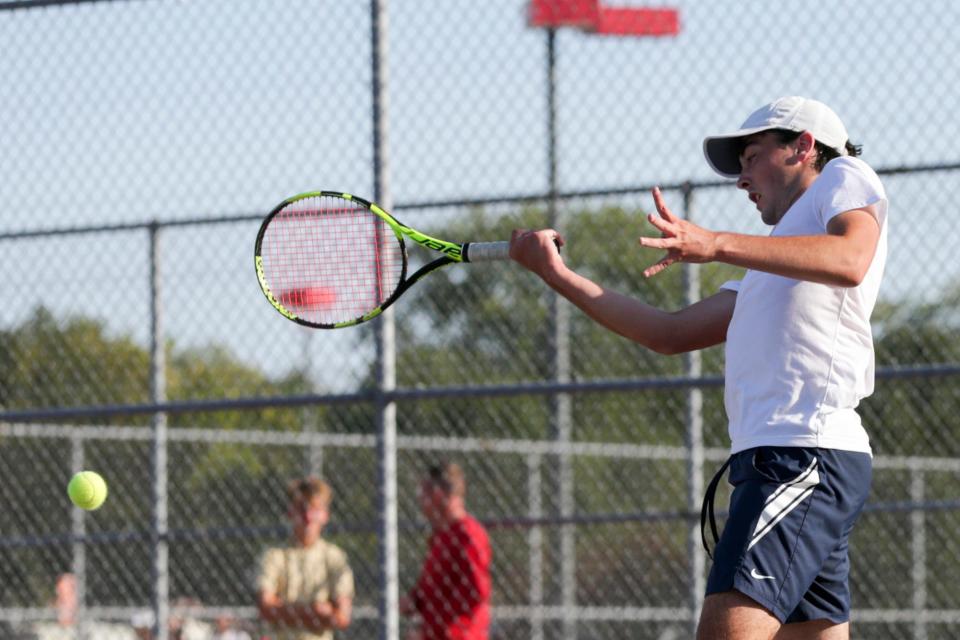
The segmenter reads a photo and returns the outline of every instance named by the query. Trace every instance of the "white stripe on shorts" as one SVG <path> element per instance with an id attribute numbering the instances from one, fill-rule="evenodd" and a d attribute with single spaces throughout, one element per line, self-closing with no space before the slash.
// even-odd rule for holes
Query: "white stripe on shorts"
<path id="1" fill-rule="evenodd" d="M 817 469 L 818 460 L 814 457 L 809 466 L 796 478 L 779 486 L 766 500 L 764 509 L 759 518 L 748 549 L 752 548 L 756 543 L 772 530 L 774 526 L 812 494 L 815 488 L 819 483 L 819 476 Z"/>

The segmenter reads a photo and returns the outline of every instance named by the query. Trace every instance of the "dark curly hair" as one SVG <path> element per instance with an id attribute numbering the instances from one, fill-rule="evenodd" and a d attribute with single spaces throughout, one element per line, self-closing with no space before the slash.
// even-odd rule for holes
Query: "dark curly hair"
<path id="1" fill-rule="evenodd" d="M 827 163 L 836 158 L 840 157 L 840 153 L 836 150 L 816 140 L 815 147 L 818 153 L 814 165 L 815 169 L 820 173 Z M 780 129 L 772 130 L 781 145 L 789 144 L 798 138 L 802 132 Z M 856 157 L 860 155 L 862 151 L 861 145 L 854 145 L 847 139 L 845 146 L 848 156 L 852 157 Z"/>
<path id="2" fill-rule="evenodd" d="M 814 163 L 814 168 L 820 173 L 827 163 L 836 158 L 840 157 L 840 153 L 834 149 L 816 140 L 815 145 L 817 152 L 817 157 Z M 776 137 L 779 144 L 784 145 L 790 144 L 800 136 L 802 132 L 784 129 L 772 129 L 765 132 L 771 133 Z M 848 140 L 845 144 L 845 148 L 849 157 L 856 157 L 862 154 L 862 146 L 853 144 Z M 747 142 L 753 136 L 748 136 L 737 140 L 737 154 L 740 155 L 745 147 Z"/>

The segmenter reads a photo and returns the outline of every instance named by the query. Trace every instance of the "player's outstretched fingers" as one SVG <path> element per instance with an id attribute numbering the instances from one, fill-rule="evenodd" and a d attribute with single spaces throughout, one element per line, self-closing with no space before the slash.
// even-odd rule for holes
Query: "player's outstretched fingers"
<path id="1" fill-rule="evenodd" d="M 654 227 L 661 232 L 661 237 L 671 237 L 676 235 L 675 230 L 674 223 L 667 219 L 651 212 L 647 218 L 649 223 Z"/>
<path id="2" fill-rule="evenodd" d="M 660 191 L 659 187 L 654 187 L 652 191 L 653 196 L 656 208 L 662 218 L 671 222 L 677 222 L 679 218 L 673 214 L 667 206 Z"/>
<path id="3" fill-rule="evenodd" d="M 676 249 L 678 246 L 678 240 L 674 237 L 668 236 L 664 236 L 660 238 L 653 238 L 643 236 L 639 238 L 638 243 L 643 247 L 670 250 Z"/>
<path id="4" fill-rule="evenodd" d="M 668 256 L 644 270 L 643 274 L 645 278 L 649 278 L 661 272 L 671 265 L 678 261 L 675 257 Z"/>

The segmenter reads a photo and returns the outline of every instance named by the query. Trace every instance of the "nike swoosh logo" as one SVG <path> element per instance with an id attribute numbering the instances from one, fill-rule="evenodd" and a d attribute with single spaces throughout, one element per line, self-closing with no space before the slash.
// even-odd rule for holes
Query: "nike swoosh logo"
<path id="1" fill-rule="evenodd" d="M 756 568 L 752 568 L 750 572 L 750 576 L 755 579 L 761 580 L 764 579 L 769 579 L 774 580 L 775 578 L 774 576 L 764 575 L 758 573 Z"/>

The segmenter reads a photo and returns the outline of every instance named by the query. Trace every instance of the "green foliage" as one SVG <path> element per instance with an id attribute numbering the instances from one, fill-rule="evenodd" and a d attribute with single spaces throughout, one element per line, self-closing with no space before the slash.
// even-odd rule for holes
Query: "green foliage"
<path id="1" fill-rule="evenodd" d="M 149 360 L 146 352 L 127 337 L 109 338 L 102 322 L 91 318 L 74 317 L 58 322 L 46 308 L 38 307 L 27 321 L 11 330 L 0 331 L 0 406 L 9 409 L 21 409 L 50 406 L 74 406 L 145 401 L 148 392 L 147 373 Z"/>
<path id="2" fill-rule="evenodd" d="M 427 384 L 478 385 L 554 380 L 554 345 L 551 306 L 557 304 L 555 295 L 536 277 L 511 262 L 503 265 L 454 266 L 435 272 L 408 292 L 399 304 L 404 314 L 398 322 L 398 385 L 410 387 Z M 661 252 L 638 247 L 638 236 L 656 234 L 644 211 L 609 207 L 569 212 L 563 233 L 567 244 L 560 250 L 566 262 L 581 274 L 610 289 L 667 310 L 684 307 L 682 269 L 674 267 L 648 280 L 641 272 L 661 257 Z M 573 398 L 573 419 L 578 439 L 682 444 L 684 397 L 681 393 L 641 392 L 618 394 L 584 394 Z M 526 396 L 515 398 L 457 402 L 457 416 L 445 401 L 421 402 L 401 407 L 400 421 L 412 431 L 421 428 L 466 435 L 499 429 L 506 437 L 548 437 L 551 412 L 545 397 Z M 660 356 L 610 332 L 565 301 L 558 302 L 570 308 L 571 380 L 602 380 L 684 375 L 683 358 Z M 529 208 L 508 217 L 493 218 L 478 210 L 447 227 L 433 230 L 442 238 L 508 238 L 513 228 L 542 228 L 547 224 L 544 210 Z M 702 297 L 714 294 L 723 281 L 739 277 L 739 270 L 720 265 L 699 266 Z M 722 349 L 711 349 L 702 358 L 705 373 L 722 372 Z M 510 407 L 505 415 L 497 407 Z"/>
<path id="3" fill-rule="evenodd" d="M 149 402 L 149 353 L 127 336 L 110 336 L 101 321 L 78 317 L 57 321 L 49 311 L 40 307 L 22 325 L 0 332 L 0 404 L 7 409 L 140 404 Z M 284 396 L 307 393 L 310 387 L 305 375 L 297 371 L 274 380 L 242 363 L 220 346 L 178 351 L 167 345 L 167 395 L 170 400 L 202 399 L 264 395 Z M 285 466 L 283 455 L 278 459 L 245 446 L 226 444 L 193 445 L 195 459 L 189 469 L 194 485 L 233 474 L 256 480 Z M 271 408 L 249 411 L 176 413 L 167 417 L 170 427 L 225 429 L 253 428 L 280 431 L 300 431 L 308 410 Z M 140 473 L 139 483 L 147 486 L 149 466 L 138 452 L 118 452 L 118 459 L 129 458 L 129 467 Z M 149 416 L 122 416 L 108 420 L 116 424 L 133 426 L 149 424 Z M 311 408 L 308 415 L 314 428 L 324 428 L 327 409 Z M 28 473 L 33 457 L 15 456 L 8 463 Z M 83 422 L 104 424 L 104 418 L 91 418 Z M 124 467 L 115 460 L 110 466 Z"/>
<path id="4" fill-rule="evenodd" d="M 150 401 L 149 352 L 130 337 L 111 335 L 102 321 L 81 317 L 55 318 L 47 309 L 39 308 L 20 325 L 0 331 L 0 404 L 6 409 L 144 404 Z M 267 447 L 236 443 L 168 442 L 169 524 L 172 530 L 213 531 L 244 522 L 247 526 L 277 526 L 283 511 L 282 492 L 274 486 L 304 472 L 304 451 L 299 447 Z M 88 522 L 89 535 L 124 533 L 139 543 L 111 546 L 94 543 L 88 553 L 91 575 L 149 575 L 149 546 L 144 544 L 152 514 L 151 441 L 140 439 L 88 440 L 84 445 L 84 465 L 108 477 L 111 492 L 106 505 Z M 0 439 L 0 465 L 4 478 L 30 480 L 6 482 L 0 501 L 21 506 L 15 517 L 0 519 L 0 538 L 26 540 L 41 533 L 63 535 L 70 530 L 70 508 L 65 487 L 73 464 L 69 439 L 30 439 L 14 437 Z M 171 342 L 166 348 L 168 400 L 307 394 L 310 389 L 306 376 L 298 371 L 274 379 L 238 360 L 221 346 L 177 350 Z M 330 408 L 311 407 L 292 409 L 274 408 L 246 411 L 172 413 L 167 418 L 170 429 L 254 429 L 276 431 L 322 430 L 328 428 Z M 43 548 L 45 556 L 38 558 L 30 545 L 5 550 L 0 566 L 20 566 L 35 593 L 43 593 L 57 573 L 70 567 L 70 544 L 66 542 Z M 204 594 L 207 600 L 225 602 L 239 588 L 247 588 L 248 572 L 265 540 L 227 538 L 217 545 L 237 574 L 204 585 L 220 592 Z M 177 593 L 194 593 L 194 572 L 204 571 L 210 555 L 210 540 L 171 544 L 171 562 L 182 570 L 172 578 Z M 146 582 L 111 588 L 112 580 L 95 580 L 90 593 L 93 602 L 106 602 L 117 597 L 118 590 L 131 598 L 130 605 L 148 597 Z M 113 424 L 125 427 L 149 426 L 152 416 L 132 415 L 109 418 L 69 419 L 69 424 Z M 28 582 L 16 580 L 25 589 Z"/>
<path id="5" fill-rule="evenodd" d="M 400 388 L 537 384 L 555 380 L 555 339 L 551 319 L 556 297 L 538 278 L 514 264 L 448 266 L 420 282 L 397 304 L 397 383 Z M 0 330 L 0 406 L 8 409 L 148 403 L 150 354 L 130 336 L 111 335 L 102 321 L 80 317 L 58 319 L 40 307 L 20 325 Z M 303 472 L 305 453 L 301 446 L 177 443 L 170 443 L 170 525 L 175 528 L 214 529 L 235 523 L 268 528 L 281 523 L 283 482 Z M 655 234 L 642 212 L 611 207 L 568 212 L 562 256 L 580 273 L 613 290 L 667 310 L 683 307 L 683 269 L 675 266 L 648 280 L 641 273 L 661 255 L 638 247 L 636 238 Z M 956 377 L 884 378 L 861 408 L 877 454 L 959 456 Z M 555 439 L 555 397 L 534 394 L 408 401 L 397 406 L 401 434 L 517 439 Z M 612 594 L 632 579 L 626 604 L 638 593 L 658 594 L 682 576 L 643 576 L 636 558 L 672 558 L 668 566 L 682 566 L 686 550 L 685 525 L 655 524 L 586 526 L 578 532 L 578 552 L 586 562 L 578 569 L 582 588 Z M 687 399 L 686 388 L 571 394 L 573 441 L 683 446 Z M 4 503 L 41 506 L 0 521 L 0 537 L 9 538 L 48 530 L 69 531 L 70 513 L 62 479 L 71 465 L 69 440 L 0 439 L 0 466 L 8 478 L 30 478 L 31 482 L 9 482 L 0 494 Z M 613 463 L 606 457 L 578 456 L 573 462 L 576 514 L 669 510 L 686 501 L 684 463 Z M 960 363 L 960 287 L 954 287 L 935 302 L 887 301 L 877 305 L 877 366 L 910 367 Z M 308 394 L 310 382 L 300 370 L 274 378 L 242 362 L 219 345 L 182 349 L 166 344 L 167 398 L 179 400 Z M 684 358 L 659 356 L 609 332 L 561 299 L 570 308 L 570 380 L 660 379 L 685 375 Z M 102 508 L 89 532 L 146 531 L 151 515 L 149 440 L 93 441 L 86 445 L 86 464 L 108 476 L 114 508 Z M 170 429 L 255 429 L 288 432 L 333 430 L 370 434 L 376 423 L 375 406 L 355 404 L 170 414 Z M 323 450 L 324 472 L 337 491 L 336 513 L 350 513 L 356 531 L 376 517 L 375 451 L 335 448 Z M 471 488 L 471 507 L 482 517 L 517 516 L 525 508 L 525 464 L 521 456 L 478 454 L 463 457 L 467 467 L 487 476 Z M 503 239 L 516 227 L 539 228 L 547 224 L 545 212 L 531 207 L 502 218 L 478 211 L 432 233 L 447 238 Z M 215 543 L 235 573 L 209 585 L 206 601 L 227 602 L 238 590 L 268 534 L 253 540 L 234 538 Z M 3 549 L 0 568 L 20 567 L 34 584 L 50 584 L 49 565 L 68 565 L 69 543 L 42 550 Z M 211 542 L 207 541 L 174 544 L 175 590 L 189 593 L 196 572 L 204 572 Z M 705 444 L 720 447 L 727 445 L 721 388 L 704 390 Z M 714 264 L 698 266 L 701 298 L 714 294 L 725 280 L 740 278 L 739 269 Z M 544 511 L 556 507 L 558 456 L 544 455 Z M 126 567 L 149 573 L 148 545 L 138 543 L 117 550 Z M 375 539 L 362 532 L 340 534 L 355 559 L 374 557 Z M 883 473 L 874 484 L 882 499 L 909 499 L 892 493 L 908 481 Z M 723 353 L 721 346 L 702 353 L 703 375 L 722 375 Z M 421 469 L 433 452 L 403 453 L 400 473 Z M 948 474 L 928 484 L 939 499 L 951 498 L 956 478 Z M 90 558 L 105 557 L 95 570 L 116 575 L 103 545 L 94 545 Z M 865 518 L 860 536 L 885 529 L 886 517 Z M 150 416 L 124 416 L 109 421 L 122 426 L 147 426 Z M 374 339 L 372 324 L 355 329 L 361 343 Z M 875 570 L 892 576 L 903 568 L 893 562 Z M 400 498 L 410 514 L 417 508 L 410 493 Z M 129 585 L 130 597 L 145 598 L 143 586 Z M 91 592 L 95 602 L 116 592 L 105 590 Z M 371 368 L 363 386 L 373 387 L 377 372 Z M 400 484 L 414 486 L 416 473 Z"/>
<path id="6" fill-rule="evenodd" d="M 930 373 L 923 377 L 894 377 L 877 380 L 875 393 L 863 402 L 862 412 L 876 452 L 887 455 L 920 455 L 957 457 L 960 453 L 960 442 L 955 436 L 960 426 L 957 404 L 960 393 L 956 377 L 934 376 L 935 368 L 960 363 L 960 285 L 947 289 L 937 302 L 914 303 L 909 301 L 889 302 L 878 306 L 875 322 L 879 327 L 876 349 L 877 366 L 895 369 L 926 368 Z"/>

